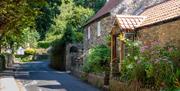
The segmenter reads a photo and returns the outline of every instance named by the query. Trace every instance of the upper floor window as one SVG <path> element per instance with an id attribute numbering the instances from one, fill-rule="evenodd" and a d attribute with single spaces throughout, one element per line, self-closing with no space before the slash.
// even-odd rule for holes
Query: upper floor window
<path id="1" fill-rule="evenodd" d="M 88 28 L 88 38 L 89 40 L 91 36 L 90 32 L 91 34 L 90 27 L 88 27 Z"/>
<path id="2" fill-rule="evenodd" d="M 97 35 L 100 36 L 101 36 L 101 27 L 100 20 L 97 24 Z"/>

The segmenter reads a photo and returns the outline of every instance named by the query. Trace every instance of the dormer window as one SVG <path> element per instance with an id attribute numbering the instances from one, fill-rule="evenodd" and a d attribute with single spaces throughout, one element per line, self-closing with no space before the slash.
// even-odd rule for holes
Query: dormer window
<path id="1" fill-rule="evenodd" d="M 100 20 L 97 24 L 97 36 L 101 36 L 101 27 Z"/>

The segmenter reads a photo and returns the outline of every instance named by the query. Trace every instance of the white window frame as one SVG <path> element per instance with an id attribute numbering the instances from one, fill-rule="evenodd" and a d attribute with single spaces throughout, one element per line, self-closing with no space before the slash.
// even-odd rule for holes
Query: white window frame
<path id="1" fill-rule="evenodd" d="M 91 29 L 89 25 L 88 30 L 88 34 L 87 35 L 89 36 L 87 36 L 89 40 L 91 36 Z"/>
<path id="2" fill-rule="evenodd" d="M 100 20 L 97 24 L 97 36 L 101 36 L 101 23 Z"/>

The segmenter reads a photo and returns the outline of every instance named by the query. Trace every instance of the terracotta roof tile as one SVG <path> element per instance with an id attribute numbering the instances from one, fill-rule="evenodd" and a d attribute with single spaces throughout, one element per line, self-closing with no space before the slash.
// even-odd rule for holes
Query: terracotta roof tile
<path id="1" fill-rule="evenodd" d="M 139 15 L 143 16 L 147 16 L 147 19 L 138 27 L 140 27 L 153 24 L 156 23 L 167 20 L 177 17 L 179 17 L 180 15 L 180 0 L 170 0 L 168 1 L 155 6 L 151 7 L 147 9 Z"/>
<path id="2" fill-rule="evenodd" d="M 87 23 L 86 25 L 90 24 L 91 23 L 105 15 L 111 12 L 112 9 L 119 4 L 121 0 L 109 0 L 96 14 L 96 15 L 91 18 Z"/>
<path id="3" fill-rule="evenodd" d="M 134 29 L 140 25 L 146 18 L 145 16 L 141 16 L 127 15 L 116 15 L 116 21 L 121 29 L 130 30 Z"/>

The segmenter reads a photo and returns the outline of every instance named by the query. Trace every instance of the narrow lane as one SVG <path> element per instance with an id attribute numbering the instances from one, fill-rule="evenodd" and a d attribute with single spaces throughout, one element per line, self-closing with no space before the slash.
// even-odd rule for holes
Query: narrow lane
<path id="1" fill-rule="evenodd" d="M 22 64 L 18 69 L 16 72 L 16 76 L 15 74 L 16 79 L 21 81 L 27 90 L 28 91 L 101 91 L 96 88 L 92 87 L 92 86 L 81 81 L 73 76 L 70 75 L 66 72 L 61 72 L 53 70 L 48 67 L 48 61 L 37 61 L 39 62 L 34 62 Z"/>

